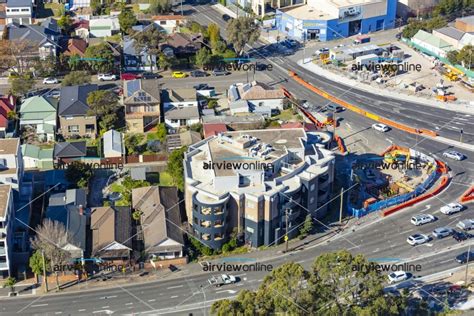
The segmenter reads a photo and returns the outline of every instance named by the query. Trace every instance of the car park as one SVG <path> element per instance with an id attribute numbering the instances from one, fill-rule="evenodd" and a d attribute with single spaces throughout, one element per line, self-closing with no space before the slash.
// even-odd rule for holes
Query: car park
<path id="1" fill-rule="evenodd" d="M 455 257 L 456 262 L 461 263 L 459 264 L 464 264 L 469 261 L 470 262 L 474 260 L 474 251 L 468 252 L 467 251 Z"/>
<path id="2" fill-rule="evenodd" d="M 117 76 L 114 74 L 106 74 L 102 73 L 97 75 L 97 79 L 100 81 L 113 81 L 117 80 Z"/>
<path id="3" fill-rule="evenodd" d="M 59 82 L 57 78 L 47 77 L 49 78 L 44 78 L 43 80 L 43 84 L 58 84 Z"/>
<path id="4" fill-rule="evenodd" d="M 441 239 L 450 236 L 452 233 L 453 235 L 453 229 L 452 229 L 448 227 L 438 227 L 440 228 L 436 228 L 432 233 L 435 238 Z"/>
<path id="5" fill-rule="evenodd" d="M 410 235 L 407 239 L 407 241 L 410 245 L 414 246 L 418 245 L 423 244 L 429 241 L 430 239 L 427 235 L 421 234 L 412 234 L 414 235 Z"/>
<path id="6" fill-rule="evenodd" d="M 200 70 L 194 70 L 190 72 L 190 76 L 193 77 L 204 77 L 208 76 L 208 73 Z"/>
<path id="7" fill-rule="evenodd" d="M 377 124 L 373 124 L 372 127 L 375 130 L 381 132 L 386 132 L 390 130 L 390 129 L 387 125 L 379 123 L 375 123 Z"/>
<path id="8" fill-rule="evenodd" d="M 455 160 L 460 161 L 464 159 L 466 157 L 463 154 L 453 150 L 449 150 L 451 151 L 447 151 L 442 154 L 443 156 L 444 157 Z"/>
<path id="9" fill-rule="evenodd" d="M 145 79 L 157 79 L 163 77 L 160 75 L 155 73 L 149 72 L 145 72 L 142 74 L 142 78 Z"/>
<path id="10" fill-rule="evenodd" d="M 467 219 L 459 221 L 456 227 L 464 231 L 468 231 L 469 230 L 474 229 L 474 219 Z"/>
<path id="11" fill-rule="evenodd" d="M 183 78 L 187 77 L 187 74 L 183 72 L 179 71 L 175 71 L 173 72 L 172 73 L 172 77 L 175 78 Z"/>
<path id="12" fill-rule="evenodd" d="M 435 221 L 436 219 L 433 215 L 429 214 L 420 214 L 413 216 L 411 219 L 411 223 L 416 226 L 418 226 Z"/>
<path id="13" fill-rule="evenodd" d="M 223 76 L 228 75 L 228 72 L 226 70 L 216 69 L 212 71 L 212 75 L 215 76 Z"/>
<path id="14" fill-rule="evenodd" d="M 459 212 L 463 210 L 464 206 L 459 203 L 450 203 L 440 208 L 440 212 L 444 214 L 449 215 Z"/>
<path id="15" fill-rule="evenodd" d="M 404 271 L 396 271 L 394 272 L 393 272 L 388 275 L 389 283 L 391 284 L 400 282 L 408 279 L 408 274 Z"/>

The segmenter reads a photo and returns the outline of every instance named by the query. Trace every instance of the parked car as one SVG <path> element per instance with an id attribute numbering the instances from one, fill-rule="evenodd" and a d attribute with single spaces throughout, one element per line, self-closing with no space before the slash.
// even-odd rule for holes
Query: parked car
<path id="1" fill-rule="evenodd" d="M 138 74 L 128 73 L 122 73 L 120 77 L 121 80 L 132 80 L 139 79 L 142 77 Z"/>
<path id="2" fill-rule="evenodd" d="M 194 70 L 190 72 L 190 76 L 193 77 L 204 77 L 208 76 L 208 73 L 200 70 Z"/>
<path id="3" fill-rule="evenodd" d="M 418 226 L 435 221 L 436 219 L 433 215 L 429 214 L 418 214 L 420 215 L 416 215 L 411 218 L 411 223 L 415 225 L 416 226 Z"/>
<path id="4" fill-rule="evenodd" d="M 212 75 L 215 76 L 223 76 L 228 75 L 228 72 L 226 70 L 216 69 L 212 71 Z"/>
<path id="5" fill-rule="evenodd" d="M 462 230 L 467 231 L 473 229 L 474 229 L 474 219 L 464 219 L 466 220 L 459 221 L 456 227 Z"/>
<path id="6" fill-rule="evenodd" d="M 455 259 L 458 263 L 463 264 L 469 261 L 470 262 L 474 260 L 474 251 L 468 252 L 467 251 L 457 256 L 456 257 Z"/>
<path id="7" fill-rule="evenodd" d="M 389 283 L 391 284 L 403 281 L 407 279 L 408 279 L 408 274 L 404 271 L 397 271 L 393 272 L 388 275 Z"/>
<path id="8" fill-rule="evenodd" d="M 382 132 L 386 132 L 390 130 L 390 129 L 387 125 L 379 123 L 375 123 L 377 124 L 373 124 L 372 127 L 374 129 L 377 131 Z"/>
<path id="9" fill-rule="evenodd" d="M 232 17 L 231 17 L 227 14 L 223 14 L 222 17 L 223 20 L 227 22 L 228 21 L 232 19 Z"/>
<path id="10" fill-rule="evenodd" d="M 429 241 L 430 239 L 427 235 L 421 234 L 412 234 L 414 235 L 410 235 L 407 239 L 407 241 L 410 245 L 414 246 L 418 245 L 423 244 Z"/>
<path id="11" fill-rule="evenodd" d="M 440 208 L 440 212 L 444 214 L 449 215 L 459 212 L 463 210 L 464 206 L 459 203 L 449 203 L 449 204 L 444 206 Z"/>
<path id="12" fill-rule="evenodd" d="M 60 91 L 58 90 L 51 90 L 53 91 L 49 91 L 45 96 L 45 97 L 50 98 L 59 98 L 60 96 Z"/>
<path id="13" fill-rule="evenodd" d="M 49 78 L 44 78 L 43 80 L 43 84 L 58 84 L 59 82 L 57 78 L 47 77 Z"/>
<path id="14" fill-rule="evenodd" d="M 187 74 L 183 72 L 179 71 L 175 71 L 173 72 L 172 73 L 172 77 L 175 78 L 183 78 L 187 77 Z"/>
<path id="15" fill-rule="evenodd" d="M 117 76 L 114 74 L 107 74 L 101 73 L 103 74 L 98 74 L 97 77 L 99 81 L 113 81 L 117 80 Z"/>
<path id="16" fill-rule="evenodd" d="M 318 56 L 322 54 L 326 54 L 329 53 L 329 48 L 322 48 L 317 50 L 316 50 L 314 54 L 316 56 Z"/>
<path id="17" fill-rule="evenodd" d="M 142 74 L 142 78 L 145 79 L 157 79 L 163 77 L 160 75 L 155 73 L 149 72 L 145 72 Z"/>
<path id="18" fill-rule="evenodd" d="M 466 157 L 463 154 L 453 150 L 451 150 L 443 153 L 442 155 L 447 158 L 459 161 L 463 160 Z"/>
<path id="19" fill-rule="evenodd" d="M 221 274 L 223 275 L 214 276 L 209 279 L 208 280 L 209 284 L 214 286 L 219 287 L 223 285 L 236 283 L 237 281 L 236 277 L 231 275 L 225 274 Z"/>
<path id="20" fill-rule="evenodd" d="M 466 240 L 470 238 L 474 237 L 472 234 L 462 231 L 457 231 L 455 229 L 452 235 L 455 240 L 459 242 Z"/>
<path id="21" fill-rule="evenodd" d="M 453 235 L 453 229 L 452 229 L 448 227 L 439 227 L 434 230 L 433 233 L 432 233 L 435 238 L 441 239 L 445 237 L 450 236 L 452 233 Z"/>
<path id="22" fill-rule="evenodd" d="M 342 111 L 343 108 L 341 106 L 331 103 L 326 106 L 326 107 L 329 111 L 338 112 Z"/>

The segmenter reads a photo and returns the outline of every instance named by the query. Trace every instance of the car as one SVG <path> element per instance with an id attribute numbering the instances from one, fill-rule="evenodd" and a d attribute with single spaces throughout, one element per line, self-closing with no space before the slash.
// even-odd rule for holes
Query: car
<path id="1" fill-rule="evenodd" d="M 391 284 L 403 281 L 407 279 L 408 279 L 408 274 L 404 271 L 397 271 L 393 272 L 388 275 L 389 283 Z"/>
<path id="2" fill-rule="evenodd" d="M 302 106 L 306 109 L 310 109 L 314 107 L 310 102 L 307 101 L 303 103 Z"/>
<path id="3" fill-rule="evenodd" d="M 414 235 L 410 235 L 407 239 L 407 241 L 410 245 L 414 246 L 426 243 L 427 242 L 430 240 L 429 236 L 422 234 L 412 234 Z"/>
<path id="4" fill-rule="evenodd" d="M 97 77 L 99 81 L 113 81 L 117 80 L 117 76 L 114 74 L 108 74 L 101 73 L 103 74 L 98 74 Z"/>
<path id="5" fill-rule="evenodd" d="M 460 242 L 468 239 L 474 237 L 473 235 L 463 231 L 458 231 L 454 230 L 452 236 L 456 241 Z"/>
<path id="6" fill-rule="evenodd" d="M 49 78 L 44 78 L 43 80 L 43 84 L 58 84 L 59 82 L 57 78 L 47 77 Z"/>
<path id="7" fill-rule="evenodd" d="M 456 227 L 464 231 L 468 231 L 469 230 L 474 229 L 474 219 L 464 219 L 466 220 L 459 221 Z"/>
<path id="8" fill-rule="evenodd" d="M 183 78 L 187 77 L 187 74 L 183 72 L 179 71 L 175 71 L 173 72 L 172 73 L 172 77 L 175 78 Z"/>
<path id="9" fill-rule="evenodd" d="M 287 39 L 288 43 L 291 45 L 293 46 L 291 47 L 296 47 L 300 46 L 300 44 L 297 40 L 293 39 Z"/>
<path id="10" fill-rule="evenodd" d="M 142 78 L 141 77 L 141 75 L 137 74 L 129 73 L 122 73 L 120 77 L 120 79 L 124 81 L 129 80 L 133 80 Z"/>
<path id="11" fill-rule="evenodd" d="M 212 71 L 212 75 L 215 76 L 223 76 L 228 75 L 228 72 L 226 70 L 216 69 Z"/>
<path id="12" fill-rule="evenodd" d="M 374 129 L 377 131 L 382 132 L 386 132 L 390 130 L 390 129 L 387 125 L 379 123 L 375 123 L 377 124 L 373 124 L 372 127 Z"/>
<path id="13" fill-rule="evenodd" d="M 451 151 L 447 151 L 442 154 L 444 157 L 455 160 L 460 161 L 466 158 L 465 157 L 463 154 L 453 150 L 449 150 Z"/>
<path id="14" fill-rule="evenodd" d="M 464 206 L 459 203 L 450 203 L 440 208 L 440 212 L 444 214 L 449 215 L 459 212 L 463 210 Z"/>
<path id="15" fill-rule="evenodd" d="M 49 92 L 45 95 L 45 97 L 50 98 L 59 98 L 60 96 L 60 91 L 58 90 L 53 90 Z"/>
<path id="16" fill-rule="evenodd" d="M 435 238 L 441 239 L 445 237 L 450 236 L 452 233 L 453 235 L 453 229 L 452 229 L 448 227 L 438 227 L 440 228 L 436 228 L 432 233 Z"/>
<path id="17" fill-rule="evenodd" d="M 237 278 L 235 276 L 226 274 L 222 274 L 220 275 L 214 276 L 209 279 L 208 280 L 209 284 L 214 286 L 219 287 L 223 285 L 236 283 L 237 282 Z"/>
<path id="18" fill-rule="evenodd" d="M 411 223 L 415 225 L 416 226 L 418 226 L 435 221 L 436 219 L 433 215 L 429 214 L 420 214 L 413 216 L 411 219 Z"/>
<path id="19" fill-rule="evenodd" d="M 223 20 L 227 22 L 228 21 L 232 19 L 232 17 L 231 17 L 227 14 L 223 14 L 222 17 Z"/>
<path id="20" fill-rule="evenodd" d="M 157 79 L 163 77 L 160 75 L 155 73 L 149 72 L 145 72 L 142 74 L 142 78 L 145 79 Z"/>
<path id="21" fill-rule="evenodd" d="M 208 73 L 204 71 L 198 70 L 194 70 L 190 72 L 190 76 L 193 77 L 204 77 L 208 76 Z"/>
<path id="22" fill-rule="evenodd" d="M 207 89 L 209 88 L 208 84 L 202 84 L 204 83 L 196 85 L 193 88 L 197 90 L 202 90 Z"/>
<path id="23" fill-rule="evenodd" d="M 331 103 L 326 106 L 326 107 L 329 111 L 338 112 L 342 111 L 342 107 L 338 105 Z"/>
<path id="24" fill-rule="evenodd" d="M 322 48 L 317 50 L 316 50 L 314 54 L 316 56 L 318 56 L 322 54 L 326 54 L 329 53 L 329 48 Z"/>
<path id="25" fill-rule="evenodd" d="M 461 264 L 467 263 L 468 261 L 470 262 L 474 260 L 474 251 L 468 252 L 467 251 L 463 253 L 455 257 L 457 258 L 455 258 L 456 262 L 457 262 Z"/>

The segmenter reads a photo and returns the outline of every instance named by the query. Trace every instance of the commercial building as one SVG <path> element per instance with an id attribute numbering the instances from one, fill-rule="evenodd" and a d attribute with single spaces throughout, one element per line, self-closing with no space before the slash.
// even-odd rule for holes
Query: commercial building
<path id="1" fill-rule="evenodd" d="M 276 25 L 278 30 L 294 38 L 301 40 L 315 40 L 326 41 L 343 38 L 357 34 L 365 34 L 371 32 L 393 28 L 395 25 L 395 20 L 397 0 L 307 0 L 305 4 L 294 6 L 290 6 L 278 9 L 276 15 Z"/>
<path id="2" fill-rule="evenodd" d="M 250 246 L 255 247 L 281 242 L 287 231 L 290 238 L 298 234 L 297 225 L 303 221 L 309 211 L 317 218 L 324 216 L 328 210 L 325 204 L 329 199 L 331 185 L 334 178 L 334 154 L 319 143 L 321 137 L 316 133 L 307 133 L 302 127 L 293 129 L 274 129 L 227 132 L 209 137 L 189 147 L 184 159 L 185 175 L 185 200 L 187 217 L 195 236 L 208 246 L 218 250 L 229 239 L 231 233 L 236 230 Z"/>

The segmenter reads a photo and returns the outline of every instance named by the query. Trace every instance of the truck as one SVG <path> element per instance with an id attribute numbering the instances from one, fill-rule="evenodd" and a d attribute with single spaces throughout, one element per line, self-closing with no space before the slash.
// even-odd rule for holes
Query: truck
<path id="1" fill-rule="evenodd" d="M 208 280 L 209 284 L 215 286 L 215 287 L 219 287 L 223 285 L 232 284 L 236 283 L 237 282 L 236 277 L 231 275 L 226 274 L 222 274 L 220 275 L 214 276 L 209 279 Z"/>
<path id="2" fill-rule="evenodd" d="M 359 44 L 366 43 L 370 42 L 370 37 L 365 35 L 359 35 L 361 36 L 357 36 L 353 43 L 357 45 Z"/>
<path id="3" fill-rule="evenodd" d="M 468 219 L 460 221 L 459 221 L 457 225 L 455 226 L 458 228 L 466 231 L 474 228 L 474 219 Z"/>

